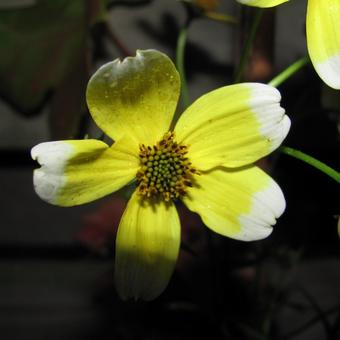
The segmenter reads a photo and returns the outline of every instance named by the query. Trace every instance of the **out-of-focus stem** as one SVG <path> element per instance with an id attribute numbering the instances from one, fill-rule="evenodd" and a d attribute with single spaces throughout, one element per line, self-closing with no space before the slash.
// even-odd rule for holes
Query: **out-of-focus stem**
<path id="1" fill-rule="evenodd" d="M 267 84 L 275 87 L 277 87 L 280 85 L 292 76 L 297 72 L 303 67 L 308 64 L 310 60 L 309 57 L 304 57 L 296 61 L 285 69 L 285 70 L 280 73 Z"/>
<path id="2" fill-rule="evenodd" d="M 235 72 L 234 79 L 234 83 L 237 83 L 241 81 L 245 68 L 246 64 L 247 64 L 256 35 L 260 23 L 263 15 L 264 11 L 263 9 L 258 9 L 256 13 L 250 29 L 250 31 L 243 49 L 241 57 L 240 62 Z"/>

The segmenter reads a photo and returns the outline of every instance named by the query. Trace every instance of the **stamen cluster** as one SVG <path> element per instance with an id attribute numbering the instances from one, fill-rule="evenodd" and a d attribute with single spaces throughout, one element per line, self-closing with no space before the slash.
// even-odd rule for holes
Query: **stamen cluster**
<path id="1" fill-rule="evenodd" d="M 191 164 L 189 160 L 186 156 L 187 152 L 187 146 L 179 144 L 175 141 L 173 132 L 167 132 L 160 142 L 153 146 L 140 145 L 140 155 L 141 167 L 137 173 L 138 189 L 139 195 L 149 198 L 154 196 L 158 196 L 168 202 L 186 194 L 186 188 L 192 186 L 192 178 L 193 174 L 198 174 L 198 172 Z"/>

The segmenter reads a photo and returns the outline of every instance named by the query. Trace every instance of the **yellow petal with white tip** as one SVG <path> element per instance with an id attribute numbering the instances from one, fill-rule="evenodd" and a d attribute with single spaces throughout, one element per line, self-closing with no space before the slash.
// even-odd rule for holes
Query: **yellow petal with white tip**
<path id="1" fill-rule="evenodd" d="M 208 170 L 214 167 L 222 165 L 229 167 L 237 167 L 249 164 L 268 154 L 277 148 L 286 136 L 290 127 L 290 121 L 280 103 L 281 97 L 279 91 L 273 87 L 257 83 L 245 83 L 220 88 L 204 95 L 194 102 L 181 116 L 175 128 L 176 141 L 188 145 L 188 158 L 198 170 Z"/>
<path id="2" fill-rule="evenodd" d="M 178 255 L 180 242 L 180 223 L 176 208 L 172 202 L 167 204 L 162 201 L 156 202 L 149 200 L 142 200 L 135 191 L 132 196 L 122 217 L 118 230 L 116 242 L 115 277 L 116 289 L 121 298 L 125 300 L 130 298 L 146 300 L 152 300 L 161 294 L 166 287 L 173 272 Z"/>
<path id="3" fill-rule="evenodd" d="M 102 66 L 89 80 L 86 96 L 89 109 L 94 120 L 103 131 L 113 139 L 117 140 L 128 133 L 138 142 L 147 145 L 154 145 L 168 131 L 177 105 L 180 87 L 180 81 L 178 73 L 172 61 L 164 54 L 155 50 L 136 51 L 136 57 L 127 57 L 122 62 L 118 59 Z"/>
<path id="4" fill-rule="evenodd" d="M 289 1 L 290 0 L 237 0 L 239 3 L 250 6 L 266 8 L 273 7 Z"/>
<path id="5" fill-rule="evenodd" d="M 340 0 L 308 0 L 306 30 L 307 28 L 307 44 L 310 57 L 316 71 L 322 80 L 329 86 L 336 89 L 340 89 L 340 32 L 339 28 L 340 16 Z"/>
<path id="6" fill-rule="evenodd" d="M 206 226 L 217 233 L 232 238 L 245 241 L 250 241 L 262 239 L 268 236 L 272 231 L 272 225 L 276 224 L 276 219 L 282 214 L 285 208 L 285 200 L 281 190 L 274 180 L 258 167 L 253 166 L 236 169 L 229 169 L 221 167 L 201 174 L 195 177 L 196 183 L 193 187 L 188 189 L 187 195 L 183 197 L 183 201 L 189 209 L 199 214 Z"/>
<path id="7" fill-rule="evenodd" d="M 117 142 L 111 147 L 100 141 L 96 140 L 70 140 L 41 143 L 34 147 L 31 151 L 32 158 L 37 161 L 42 166 L 34 171 L 34 187 L 37 194 L 44 200 L 52 204 L 63 206 L 73 206 L 89 202 L 109 194 L 119 189 L 134 179 L 139 166 L 138 151 L 138 146 L 132 143 L 130 139 L 126 138 Z"/>

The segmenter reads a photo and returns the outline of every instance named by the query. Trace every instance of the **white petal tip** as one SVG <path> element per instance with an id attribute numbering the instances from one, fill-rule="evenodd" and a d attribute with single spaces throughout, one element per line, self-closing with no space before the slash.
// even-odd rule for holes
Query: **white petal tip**
<path id="1" fill-rule="evenodd" d="M 239 219 L 239 221 L 242 227 L 241 231 L 234 238 L 246 241 L 252 241 L 264 239 L 270 235 L 273 229 L 272 226 L 276 224 L 276 219 L 282 215 L 286 206 L 285 198 L 280 188 L 275 181 L 271 180 L 268 188 L 262 191 L 256 193 L 253 197 L 252 209 L 251 209 L 250 213 L 242 215 Z"/>
<path id="2" fill-rule="evenodd" d="M 258 225 L 253 222 L 249 221 L 242 221 L 241 217 L 242 225 L 243 225 L 242 230 L 236 235 L 233 238 L 244 241 L 254 241 L 261 240 L 266 238 L 272 233 L 273 229 L 271 226 Z"/>
<path id="3" fill-rule="evenodd" d="M 34 189 L 38 196 L 43 200 L 49 203 L 54 204 L 56 203 L 56 199 L 58 188 L 61 186 L 57 177 L 53 177 L 47 174 L 43 171 L 37 168 L 34 172 L 33 179 Z"/>
<path id="4" fill-rule="evenodd" d="M 291 122 L 290 118 L 286 115 L 284 115 L 281 123 L 282 129 L 282 140 L 284 140 L 288 134 L 291 126 Z"/>
<path id="5" fill-rule="evenodd" d="M 252 96 L 255 99 L 259 97 L 266 97 L 268 98 L 270 102 L 274 102 L 279 103 L 281 99 L 281 95 L 278 89 L 270 85 L 266 84 L 253 82 L 254 83 L 249 82 L 251 83 L 244 83 L 242 84 L 246 86 L 251 90 Z M 263 101 L 263 99 L 260 100 Z"/>
<path id="6" fill-rule="evenodd" d="M 280 106 L 281 96 L 280 92 L 275 88 L 268 85 L 257 83 L 250 83 L 251 93 L 250 106 L 255 115 L 260 127 L 261 134 L 266 137 L 269 145 L 269 151 L 271 152 L 281 145 L 281 144 L 287 135 L 289 131 L 291 124 L 289 117 L 285 114 L 285 110 Z"/>
<path id="7" fill-rule="evenodd" d="M 58 191 L 65 184 L 64 169 L 67 160 L 72 152 L 72 146 L 64 142 L 48 142 L 39 144 L 32 148 L 31 153 L 32 159 L 37 160 L 42 167 L 34 170 L 33 181 L 35 191 L 41 199 L 49 203 L 56 204 L 56 200 Z"/>
<path id="8" fill-rule="evenodd" d="M 330 58 L 326 61 L 321 63 L 314 63 L 314 66 L 317 72 L 320 77 L 326 84 L 332 88 L 336 89 L 340 89 L 340 54 L 339 54 Z"/>

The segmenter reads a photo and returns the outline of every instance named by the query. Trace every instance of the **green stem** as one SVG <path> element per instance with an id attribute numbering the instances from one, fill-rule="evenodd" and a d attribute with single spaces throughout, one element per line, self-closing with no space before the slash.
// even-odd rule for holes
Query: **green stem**
<path id="1" fill-rule="evenodd" d="M 235 72 L 234 81 L 234 83 L 237 83 L 241 81 L 244 71 L 246 65 L 250 55 L 254 40 L 255 40 L 256 34 L 263 15 L 264 11 L 263 9 L 258 9 L 255 15 L 255 17 L 252 23 L 249 34 L 246 41 L 245 45 L 243 49 L 240 62 Z"/>
<path id="2" fill-rule="evenodd" d="M 309 57 L 303 57 L 292 64 L 279 74 L 271 80 L 271 81 L 267 84 L 272 86 L 277 87 L 287 80 L 289 78 L 292 76 L 303 67 L 309 63 L 310 61 Z"/>
<path id="3" fill-rule="evenodd" d="M 185 57 L 185 47 L 187 39 L 188 30 L 189 24 L 187 23 L 181 30 L 178 37 L 176 51 L 176 64 L 181 80 L 181 97 L 182 103 L 185 109 L 190 103 L 190 99 L 189 96 L 187 83 L 186 79 L 184 63 Z"/>
<path id="4" fill-rule="evenodd" d="M 335 170 L 322 162 L 302 152 L 292 148 L 284 146 L 281 146 L 279 150 L 283 153 L 296 158 L 305 162 L 323 172 L 333 179 L 337 182 L 340 183 L 340 173 Z"/>

